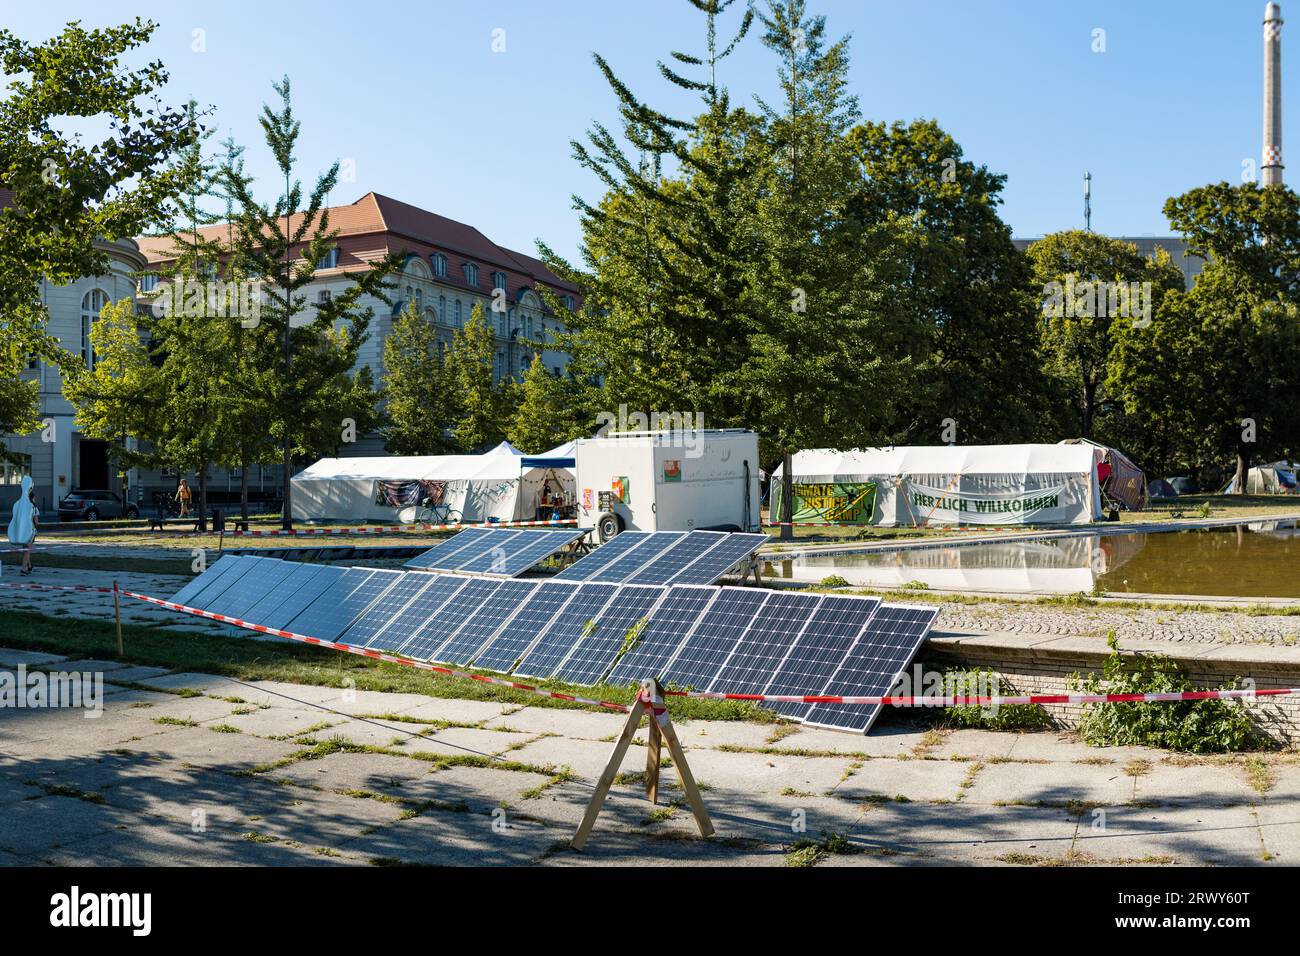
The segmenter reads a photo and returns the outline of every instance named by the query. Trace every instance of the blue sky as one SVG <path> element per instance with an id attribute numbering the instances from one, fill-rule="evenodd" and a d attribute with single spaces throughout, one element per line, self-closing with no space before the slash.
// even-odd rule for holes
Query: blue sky
<path id="1" fill-rule="evenodd" d="M 702 20 L 684 0 L 558 0 L 318 2 L 143 2 L 60 0 L 53 4 L 8 4 L 4 26 L 27 39 L 43 39 L 74 18 L 90 27 L 145 16 L 161 24 L 147 51 L 171 69 L 170 97 L 214 106 L 219 139 L 231 132 L 248 146 L 248 168 L 272 190 L 271 166 L 255 120 L 274 79 L 289 73 L 303 130 L 299 153 L 308 177 L 337 157 L 352 160 L 356 180 L 341 184 L 331 199 L 347 203 L 372 189 L 476 225 L 500 244 L 530 252 L 540 236 L 565 255 L 575 252 L 580 234 L 570 194 L 596 198 L 598 183 L 571 160 L 569 143 L 595 119 L 614 121 L 613 100 L 590 59 L 598 49 L 645 100 L 684 113 L 691 102 L 659 77 L 654 62 L 674 50 L 702 50 Z M 1003 215 L 1019 237 L 1082 225 L 1082 172 L 1093 174 L 1093 227 L 1110 235 L 1168 233 L 1161 207 L 1166 197 L 1211 181 L 1240 181 L 1243 161 L 1260 155 L 1263 0 L 1040 0 L 893 0 L 823 0 L 811 9 L 826 13 L 832 34 L 852 33 L 852 85 L 866 119 L 935 118 L 958 139 L 968 157 L 1008 176 Z M 773 60 L 752 34 L 720 75 L 738 101 L 771 91 Z M 1284 102 L 1293 103 L 1300 63 L 1300 16 L 1283 32 Z M 505 53 L 493 53 L 493 30 L 504 29 Z M 1105 30 L 1105 52 L 1093 52 L 1093 30 Z"/>

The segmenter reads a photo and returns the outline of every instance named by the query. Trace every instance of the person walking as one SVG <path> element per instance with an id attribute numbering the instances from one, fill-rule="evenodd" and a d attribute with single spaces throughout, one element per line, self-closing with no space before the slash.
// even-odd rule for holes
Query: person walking
<path id="1" fill-rule="evenodd" d="M 35 502 L 35 493 L 31 477 L 23 477 L 21 486 L 19 499 L 15 502 L 11 519 L 8 528 L 8 539 L 10 543 L 23 549 L 21 574 L 29 576 L 32 572 L 32 549 L 36 536 L 39 520 L 39 511 Z"/>
<path id="2" fill-rule="evenodd" d="M 187 479 L 181 478 L 179 486 L 175 498 L 180 503 L 180 517 L 184 518 L 189 515 L 190 508 L 192 501 L 192 493 Z"/>

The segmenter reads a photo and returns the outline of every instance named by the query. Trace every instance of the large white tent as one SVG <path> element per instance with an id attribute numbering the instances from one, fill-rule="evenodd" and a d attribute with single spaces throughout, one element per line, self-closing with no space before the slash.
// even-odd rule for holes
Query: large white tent
<path id="1" fill-rule="evenodd" d="M 970 524 L 999 525 L 1028 524 L 1081 524 L 1098 520 L 1102 511 L 1093 447 L 1085 445 L 1024 444 L 981 446 L 911 446 L 843 451 L 824 449 L 807 450 L 793 455 L 794 521 L 812 523 L 852 523 L 903 526 Z M 772 514 L 779 514 L 782 468 L 772 475 Z"/>
<path id="2" fill-rule="evenodd" d="M 539 456 L 528 459 L 505 441 L 492 450 L 480 455 L 337 458 L 323 458 L 292 477 L 292 515 L 297 521 L 394 523 L 414 519 L 414 506 L 427 497 L 459 513 L 463 522 L 530 520 L 535 515 L 545 487 L 573 499 L 574 475 L 560 457 Z"/>

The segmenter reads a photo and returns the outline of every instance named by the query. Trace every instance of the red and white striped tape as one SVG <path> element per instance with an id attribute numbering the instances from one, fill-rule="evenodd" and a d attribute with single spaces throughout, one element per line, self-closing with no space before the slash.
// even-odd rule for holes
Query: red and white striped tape
<path id="1" fill-rule="evenodd" d="M 179 611 L 258 632 L 308 644 L 341 651 L 372 659 L 414 668 L 448 676 L 453 676 L 527 692 L 545 697 L 622 712 L 630 711 L 628 706 L 620 703 L 596 700 L 547 690 L 531 685 L 485 675 L 471 673 L 338 642 L 329 641 L 255 624 L 236 618 L 220 615 L 130 591 L 122 590 L 122 595 L 172 610 Z"/>
<path id="2" fill-rule="evenodd" d="M 113 593 L 114 587 L 69 586 L 48 585 L 33 583 L 29 584 L 19 583 L 0 583 L 0 588 L 16 590 L 79 592 Z"/>
<path id="3" fill-rule="evenodd" d="M 226 537 L 293 537 L 326 536 L 383 535 L 403 533 L 424 533 L 460 530 L 472 528 L 516 528 L 550 526 L 576 526 L 576 519 L 551 519 L 509 522 L 438 524 L 409 524 L 386 526 L 331 527 L 292 529 L 252 529 L 245 531 L 224 531 Z M 214 532 L 174 531 L 153 532 L 142 530 L 133 532 L 152 537 L 188 537 L 211 536 Z"/>

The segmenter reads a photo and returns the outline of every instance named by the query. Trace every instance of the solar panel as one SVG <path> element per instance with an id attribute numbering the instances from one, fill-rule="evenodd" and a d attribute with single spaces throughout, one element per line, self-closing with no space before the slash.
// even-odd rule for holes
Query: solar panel
<path id="1" fill-rule="evenodd" d="M 707 551 L 673 577 L 670 584 L 714 584 L 736 564 L 746 559 L 768 540 L 768 536 L 764 534 L 732 533 Z"/>
<path id="2" fill-rule="evenodd" d="M 324 565 L 309 564 L 298 562 L 285 561 L 280 563 L 289 569 L 288 575 L 279 581 L 276 587 L 257 601 L 249 606 L 241 616 L 249 621 L 260 624 L 265 624 L 267 618 L 303 585 L 308 585 Z"/>
<path id="3" fill-rule="evenodd" d="M 557 579 L 585 581 L 590 579 L 594 574 L 642 543 L 651 536 L 649 532 L 635 531 L 624 531 L 556 575 Z"/>
<path id="4" fill-rule="evenodd" d="M 211 581 L 208 586 L 204 588 L 192 597 L 189 606 L 200 609 L 206 610 L 233 586 L 237 584 L 247 575 L 252 572 L 258 561 L 254 557 L 239 556 L 235 559 L 239 561 L 231 571 Z"/>
<path id="5" fill-rule="evenodd" d="M 518 529 L 497 530 L 488 536 L 475 542 L 473 546 L 457 555 L 445 566 L 445 570 L 455 570 L 467 573 L 502 574 L 499 569 L 504 567 L 509 555 L 523 544 L 527 536 L 527 532 Z"/>
<path id="6" fill-rule="evenodd" d="M 518 611 L 479 654 L 475 660 L 475 667 L 508 672 L 561 613 L 569 601 L 581 586 L 573 582 L 546 581 L 540 584 Z"/>
<path id="7" fill-rule="evenodd" d="M 504 582 L 496 579 L 476 578 L 463 578 L 464 585 L 423 623 L 410 641 L 402 650 L 403 655 L 422 660 L 441 660 L 440 653 L 442 648 L 470 615 L 474 613 Z"/>
<path id="8" fill-rule="evenodd" d="M 823 695 L 872 696 L 886 694 L 910 663 L 923 642 L 938 612 L 937 608 L 885 605 L 879 609 L 824 688 L 819 692 Z M 868 732 L 882 707 L 844 704 L 815 704 L 811 708 L 804 721 L 813 725 Z"/>
<path id="9" fill-rule="evenodd" d="M 446 568 L 455 563 L 454 558 L 457 553 L 463 551 L 468 555 L 468 549 L 484 539 L 497 533 L 496 529 L 478 528 L 469 528 L 460 531 L 447 540 L 442 542 L 420 555 L 406 562 L 404 566 L 410 568 Z"/>
<path id="10" fill-rule="evenodd" d="M 600 582 L 624 583 L 633 575 L 658 558 L 671 547 L 686 536 L 684 532 L 655 532 L 637 546 L 592 574 L 588 580 Z"/>
<path id="11" fill-rule="evenodd" d="M 205 608 L 213 613 L 247 620 L 247 611 L 264 598 L 273 593 L 279 583 L 288 578 L 294 567 L 294 563 L 276 559 L 253 557 L 251 561 L 255 562 L 248 572 L 235 584 L 227 589 Z"/>
<path id="12" fill-rule="evenodd" d="M 201 591 L 232 570 L 241 562 L 241 557 L 226 555 L 197 575 L 169 599 L 172 602 L 188 606 L 193 606 L 190 602 Z"/>
<path id="13" fill-rule="evenodd" d="M 657 677 L 715 597 L 720 589 L 698 586 L 673 586 L 657 606 L 633 647 L 618 661 L 610 675 L 610 682 L 620 684 L 639 681 L 649 677 Z"/>
<path id="14" fill-rule="evenodd" d="M 402 611 L 426 587 L 434 581 L 435 577 L 423 572 L 400 572 L 401 576 L 384 592 L 382 601 L 377 601 L 357 617 L 355 621 L 339 636 L 338 640 L 356 647 L 369 647 L 382 629 Z"/>
<path id="15" fill-rule="evenodd" d="M 654 561 L 633 574 L 626 582 L 632 584 L 669 584 L 689 565 L 707 551 L 715 547 L 728 536 L 725 532 L 701 531 L 692 531 L 664 552 Z"/>
<path id="16" fill-rule="evenodd" d="M 720 668 L 712 683 L 701 689 L 721 693 L 761 693 L 779 666 L 794 646 L 821 602 L 822 596 L 783 591 L 772 591 L 743 636 Z"/>
<path id="17" fill-rule="evenodd" d="M 802 695 L 820 691 L 843 660 L 859 635 L 880 606 L 880 599 L 826 594 L 808 622 L 797 641 L 792 645 L 767 684 L 759 692 L 774 695 Z M 802 719 L 811 707 L 806 704 L 777 703 L 764 706 L 788 717 Z"/>
<path id="18" fill-rule="evenodd" d="M 459 576 L 438 574 L 428 576 L 431 582 L 377 634 L 368 646 L 408 656 L 407 647 L 421 632 L 429 620 L 451 600 L 471 579 Z"/>
<path id="19" fill-rule="evenodd" d="M 688 637 L 682 642 L 658 675 L 663 682 L 700 690 L 707 688 L 750 626 L 771 592 L 764 589 L 723 587 Z"/>
<path id="20" fill-rule="evenodd" d="M 586 534 L 586 530 L 563 529 L 559 530 L 525 530 L 492 548 L 491 552 L 454 569 L 466 573 L 481 573 L 511 577 L 526 571 Z"/>
<path id="21" fill-rule="evenodd" d="M 515 612 L 538 586 L 538 581 L 506 580 L 470 615 L 447 643 L 438 653 L 438 660 L 461 665 L 474 661 L 480 650 Z"/>
<path id="22" fill-rule="evenodd" d="M 287 592 L 283 601 L 272 610 L 259 608 L 249 612 L 260 616 L 249 618 L 255 622 L 276 629 L 287 630 L 286 625 L 330 590 L 345 573 L 344 569 L 328 565 L 305 565 L 303 569 L 312 568 L 316 573 L 308 580 L 304 579 L 300 584 L 297 576 L 283 583 L 281 589 Z"/>
<path id="23" fill-rule="evenodd" d="M 622 586 L 594 621 L 591 627 L 585 628 L 572 651 L 556 668 L 553 676 L 568 682 L 578 684 L 593 684 L 598 682 L 610 668 L 630 637 L 635 637 L 646 627 L 647 619 L 656 605 L 667 593 L 667 588 L 655 586 Z M 583 587 L 613 587 L 609 585 L 591 584 Z"/>
<path id="24" fill-rule="evenodd" d="M 577 594 L 568 602 L 536 644 L 524 654 L 514 673 L 539 678 L 549 678 L 560 663 L 575 647 L 618 589 L 614 584 L 577 584 L 577 587 Z"/>
<path id="25" fill-rule="evenodd" d="M 335 641 L 352 623 L 385 589 L 401 576 L 401 572 L 363 568 L 349 568 L 322 596 L 286 625 L 284 629 L 306 636 L 328 641 Z"/>

